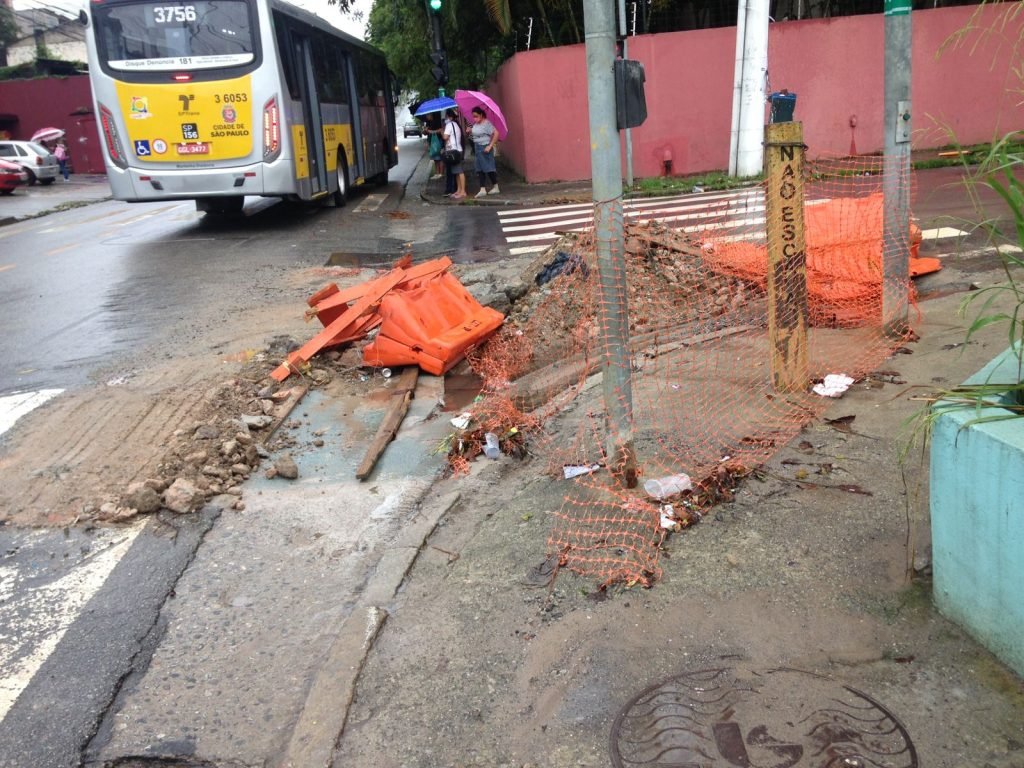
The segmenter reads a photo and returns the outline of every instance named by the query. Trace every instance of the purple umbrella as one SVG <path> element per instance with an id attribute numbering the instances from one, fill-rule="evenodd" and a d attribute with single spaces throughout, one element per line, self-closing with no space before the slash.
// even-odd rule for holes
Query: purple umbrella
<path id="1" fill-rule="evenodd" d="M 484 109 L 487 118 L 495 127 L 498 133 L 498 138 L 504 140 L 508 133 L 507 122 L 501 110 L 493 100 L 482 92 L 463 90 L 455 90 L 454 98 L 458 105 L 462 115 L 468 117 L 474 107 L 478 106 Z"/>

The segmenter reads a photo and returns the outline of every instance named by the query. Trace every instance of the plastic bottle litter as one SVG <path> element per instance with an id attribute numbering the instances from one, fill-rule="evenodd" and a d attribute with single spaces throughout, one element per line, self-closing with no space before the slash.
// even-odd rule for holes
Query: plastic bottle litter
<path id="1" fill-rule="evenodd" d="M 650 479 L 644 482 L 644 490 L 653 499 L 660 501 L 670 498 L 692 489 L 692 483 L 690 477 L 683 473 L 677 474 L 655 479 Z"/>
<path id="2" fill-rule="evenodd" d="M 486 457 L 492 459 L 497 459 L 500 455 L 500 450 L 498 438 L 494 433 L 489 432 L 485 434 L 484 439 L 483 451 Z"/>

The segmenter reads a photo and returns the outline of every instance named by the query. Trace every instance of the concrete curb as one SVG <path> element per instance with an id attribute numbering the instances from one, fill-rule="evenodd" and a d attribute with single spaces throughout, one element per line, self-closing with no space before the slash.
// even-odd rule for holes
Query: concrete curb
<path id="1" fill-rule="evenodd" d="M 344 730 L 358 680 L 369 653 L 388 616 L 387 610 L 380 605 L 393 599 L 427 540 L 441 519 L 460 499 L 459 492 L 452 492 L 424 508 L 410 526 L 406 527 L 395 543 L 388 547 L 353 611 L 344 621 L 326 659 L 318 671 L 294 729 L 284 756 L 278 764 L 281 768 L 311 768 L 331 765 L 333 754 Z M 430 491 L 433 484 L 427 483 L 416 500 L 420 502 Z"/>

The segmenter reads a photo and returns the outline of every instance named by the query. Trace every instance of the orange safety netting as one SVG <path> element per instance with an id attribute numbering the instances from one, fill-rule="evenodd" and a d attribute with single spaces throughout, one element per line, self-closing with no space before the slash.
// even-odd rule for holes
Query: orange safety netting
<path id="1" fill-rule="evenodd" d="M 521 448 L 525 435 L 550 472 L 565 476 L 566 494 L 549 539 L 550 554 L 557 555 L 561 566 L 607 583 L 650 583 L 659 577 L 659 548 L 666 531 L 691 525 L 714 504 L 730 497 L 737 481 L 792 438 L 831 403 L 811 389 L 828 374 L 866 375 L 903 341 L 882 331 L 883 291 L 913 301 L 913 284 L 886 286 L 883 278 L 882 177 L 876 166 L 833 163 L 808 168 L 806 187 L 806 284 L 778 287 L 796 311 L 806 301 L 805 371 L 799 387 L 785 392 L 775 386 L 766 283 L 768 238 L 781 236 L 783 222 L 766 220 L 763 190 L 756 188 L 704 197 L 705 209 L 695 225 L 675 218 L 663 224 L 653 219 L 626 225 L 625 252 L 611 254 L 620 271 L 600 276 L 593 232 L 565 237 L 533 262 L 525 276 L 554 275 L 550 281 L 536 287 L 515 305 L 503 328 L 469 358 L 485 383 L 477 418 L 502 439 L 502 449 Z M 630 418 L 623 438 L 630 439 L 639 477 L 608 460 L 609 428 L 606 403 L 610 397 L 622 403 Z M 619 322 L 621 307 L 610 298 L 615 285 L 626 287 L 627 370 L 612 370 L 614 356 L 605 349 L 606 329 Z M 690 476 L 694 488 L 664 503 L 645 494 L 644 481 L 680 473 Z M 904 248 L 921 237 L 916 226 L 905 234 Z M 613 381 L 626 382 L 614 391 L 605 392 Z"/>

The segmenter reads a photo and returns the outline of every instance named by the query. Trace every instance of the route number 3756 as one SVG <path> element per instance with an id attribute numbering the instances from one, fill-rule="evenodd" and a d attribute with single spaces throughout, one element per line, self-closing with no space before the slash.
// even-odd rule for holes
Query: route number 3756
<path id="1" fill-rule="evenodd" d="M 159 24 L 170 23 L 179 23 L 189 21 L 194 21 L 198 18 L 195 6 L 189 5 L 183 6 L 155 6 L 153 9 L 154 17 L 154 21 Z"/>

